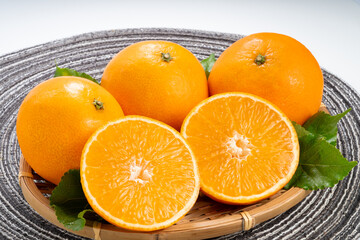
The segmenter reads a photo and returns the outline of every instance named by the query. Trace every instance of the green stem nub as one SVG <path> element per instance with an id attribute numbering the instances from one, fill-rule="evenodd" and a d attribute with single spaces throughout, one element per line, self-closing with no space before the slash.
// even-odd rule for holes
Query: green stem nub
<path id="1" fill-rule="evenodd" d="M 171 53 L 161 53 L 162 60 L 168 62 L 169 62 L 173 59 L 172 58 L 170 54 Z"/>
<path id="2" fill-rule="evenodd" d="M 256 57 L 254 62 L 259 66 L 265 63 L 266 59 L 265 56 L 264 56 L 260 54 L 259 53 L 257 57 Z"/>
<path id="3" fill-rule="evenodd" d="M 103 102 L 100 101 L 96 99 L 94 99 L 94 101 L 92 103 L 95 107 L 97 110 L 103 110 L 104 109 Z"/>

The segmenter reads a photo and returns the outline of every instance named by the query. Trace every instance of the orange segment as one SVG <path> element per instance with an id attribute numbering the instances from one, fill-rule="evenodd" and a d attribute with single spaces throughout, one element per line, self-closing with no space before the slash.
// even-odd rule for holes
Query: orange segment
<path id="1" fill-rule="evenodd" d="M 250 204 L 269 197 L 285 186 L 295 172 L 299 161 L 299 145 L 296 132 L 290 120 L 273 104 L 254 95 L 243 93 L 226 93 L 215 95 L 205 100 L 193 109 L 184 121 L 181 132 L 191 147 L 197 160 L 200 173 L 201 187 L 205 194 L 221 202 L 232 204 Z"/>
<path id="2" fill-rule="evenodd" d="M 129 229 L 143 231 L 150 231 L 165 228 L 175 223 L 189 211 L 197 199 L 200 187 L 198 170 L 193 153 L 180 134 L 175 130 L 161 122 L 144 117 L 136 116 L 129 116 L 109 123 L 96 131 L 88 141 L 83 151 L 81 162 L 81 179 L 84 192 L 92 208 L 107 221 L 117 226 Z"/>

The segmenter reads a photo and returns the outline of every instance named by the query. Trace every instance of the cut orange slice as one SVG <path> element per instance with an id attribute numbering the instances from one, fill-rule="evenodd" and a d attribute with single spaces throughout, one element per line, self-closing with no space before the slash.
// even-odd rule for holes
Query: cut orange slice
<path id="1" fill-rule="evenodd" d="M 86 197 L 93 210 L 110 223 L 123 228 L 141 231 L 152 231 L 167 227 L 175 223 L 189 211 L 197 199 L 200 187 L 199 173 L 193 153 L 181 135 L 176 130 L 161 122 L 144 117 L 136 116 L 129 116 L 109 123 L 97 130 L 90 138 L 86 144 L 83 151 L 80 170 L 82 186 Z"/>
<path id="2" fill-rule="evenodd" d="M 201 188 L 206 195 L 220 202 L 231 204 L 250 204 L 266 198 L 274 194 L 286 185 L 296 171 L 299 159 L 299 145 L 296 132 L 290 120 L 274 105 L 268 101 L 254 95 L 243 93 L 226 93 L 212 96 L 202 102 L 191 111 L 184 121 L 181 132 L 194 152 L 199 167 Z"/>

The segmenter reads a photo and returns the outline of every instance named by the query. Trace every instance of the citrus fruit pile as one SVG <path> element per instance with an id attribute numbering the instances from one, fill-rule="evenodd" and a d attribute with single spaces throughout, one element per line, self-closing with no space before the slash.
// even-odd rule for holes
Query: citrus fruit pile
<path id="1" fill-rule="evenodd" d="M 259 33 L 242 38 L 225 50 L 215 63 L 208 79 L 202 65 L 190 51 L 175 43 L 163 41 L 144 41 L 129 46 L 119 52 L 107 65 L 100 84 L 75 76 L 57 77 L 43 82 L 30 91 L 20 107 L 17 120 L 17 136 L 21 150 L 27 162 L 43 178 L 58 185 L 64 173 L 71 169 L 80 169 L 82 187 L 89 204 L 95 212 L 110 223 L 130 230 L 151 231 L 167 227 L 175 223 L 191 209 L 197 199 L 200 189 L 213 200 L 228 204 L 252 204 L 273 195 L 288 183 L 296 171 L 299 160 L 299 144 L 297 135 L 291 121 L 301 124 L 318 111 L 322 99 L 323 81 L 321 70 L 316 60 L 304 46 L 294 39 L 284 35 L 272 33 Z"/>

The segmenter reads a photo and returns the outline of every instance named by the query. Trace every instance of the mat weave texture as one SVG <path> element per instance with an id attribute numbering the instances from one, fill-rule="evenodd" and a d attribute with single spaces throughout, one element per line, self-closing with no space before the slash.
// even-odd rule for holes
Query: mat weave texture
<path id="1" fill-rule="evenodd" d="M 105 31 L 84 34 L 36 46 L 6 55 L 0 56 L 0 137 L 1 141 L 0 154 L 0 239 L 83 239 L 53 225 L 42 218 L 29 206 L 23 197 L 18 182 L 18 171 L 20 155 L 20 149 L 17 142 L 15 129 L 17 112 L 22 101 L 28 92 L 39 83 L 52 77 L 55 70 L 55 62 L 61 67 L 69 67 L 89 74 L 100 80 L 105 66 L 116 53 L 125 47 L 133 43 L 144 40 L 166 40 L 178 43 L 193 52 L 200 61 L 213 52 L 217 57 L 231 44 L 243 36 L 239 35 L 180 29 L 152 29 L 133 29 Z M 255 227 L 251 230 L 221 237 L 218 239 L 360 239 L 360 171 L 357 165 L 350 174 L 334 188 L 313 192 L 300 203 L 288 211 L 270 220 Z M 360 127 L 360 98 L 357 92 L 335 76 L 323 70 L 325 82 L 323 101 L 332 114 L 340 113 L 350 107 L 354 109 L 340 122 L 338 147 L 345 157 L 352 161 L 358 161 L 359 157 Z"/>

